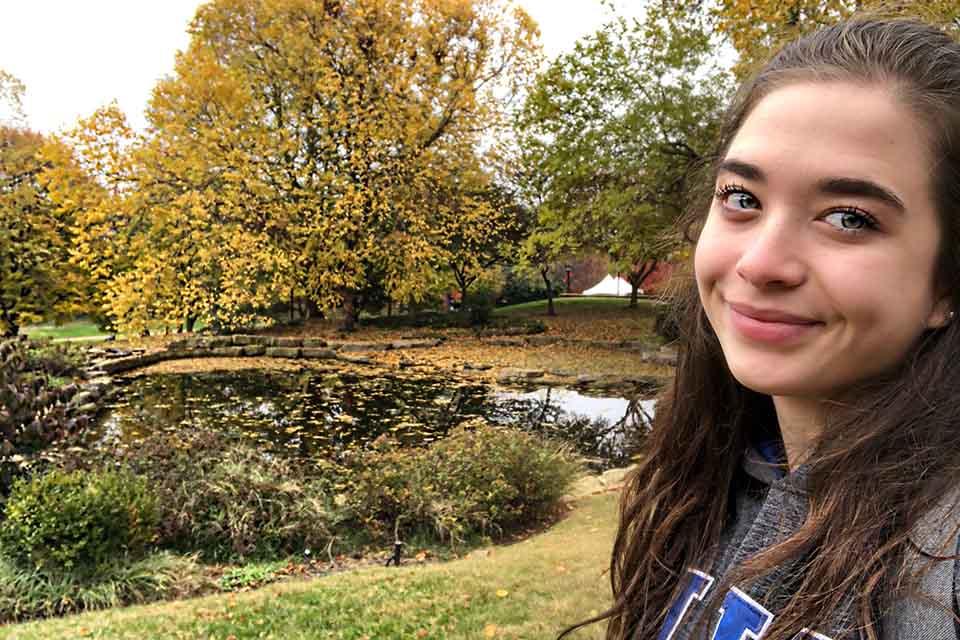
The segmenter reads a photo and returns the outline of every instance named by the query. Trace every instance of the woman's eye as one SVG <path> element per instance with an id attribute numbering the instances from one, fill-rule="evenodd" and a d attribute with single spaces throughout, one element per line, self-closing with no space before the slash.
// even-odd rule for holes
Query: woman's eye
<path id="1" fill-rule="evenodd" d="M 740 187 L 735 185 L 728 185 L 717 190 L 716 197 L 722 204 L 729 208 L 736 210 L 754 210 L 760 208 L 760 203 L 752 194 Z"/>
<path id="2" fill-rule="evenodd" d="M 875 219 L 867 213 L 853 210 L 844 210 L 832 212 L 824 216 L 824 220 L 829 224 L 846 233 L 857 233 L 877 228 L 877 224 Z"/>

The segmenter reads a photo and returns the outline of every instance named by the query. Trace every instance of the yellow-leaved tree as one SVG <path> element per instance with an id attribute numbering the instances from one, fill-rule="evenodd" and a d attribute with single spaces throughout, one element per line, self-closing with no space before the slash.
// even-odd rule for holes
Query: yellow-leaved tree
<path id="1" fill-rule="evenodd" d="M 22 128 L 0 126 L 0 335 L 17 335 L 21 326 L 68 312 L 72 280 L 68 272 L 64 226 L 47 199 L 38 179 L 42 164 L 39 154 L 44 139 L 38 134 Z"/>
<path id="2" fill-rule="evenodd" d="M 229 262 L 239 266 L 227 280 L 239 286 L 261 286 L 281 298 L 305 295 L 324 308 L 343 307 L 346 328 L 351 328 L 361 305 L 369 299 L 415 300 L 425 294 L 433 270 L 443 263 L 443 216 L 425 204 L 436 200 L 446 177 L 465 152 L 506 126 L 508 98 L 526 83 L 539 61 L 536 27 L 523 12 L 497 0 L 217 0 L 201 7 L 192 25 L 190 47 L 178 59 L 175 74 L 157 86 L 148 115 L 153 128 L 151 172 L 157 190 L 201 193 L 217 227 L 235 242 Z M 211 227 L 201 233 L 221 251 L 227 250 Z"/>
<path id="3" fill-rule="evenodd" d="M 908 2 L 896 0 L 719 0 L 713 8 L 719 30 L 727 35 L 740 57 L 733 71 L 742 77 L 764 62 L 776 48 L 796 37 L 860 12 L 886 16 L 906 16 L 917 17 L 942 26 L 956 35 L 960 35 L 960 5 L 954 0 L 926 0 L 922 2 Z"/>
<path id="4" fill-rule="evenodd" d="M 136 190 L 135 174 L 130 159 L 130 151 L 139 141 L 116 104 L 98 110 L 90 117 L 80 121 L 74 129 L 48 139 L 41 151 L 43 166 L 39 179 L 56 211 L 68 226 L 69 264 L 82 274 L 79 295 L 84 302 L 76 311 L 88 314 L 106 329 L 122 324 L 122 319 L 112 315 L 113 287 L 116 279 L 131 270 L 140 231 L 144 228 L 143 211 L 133 210 L 128 199 Z"/>

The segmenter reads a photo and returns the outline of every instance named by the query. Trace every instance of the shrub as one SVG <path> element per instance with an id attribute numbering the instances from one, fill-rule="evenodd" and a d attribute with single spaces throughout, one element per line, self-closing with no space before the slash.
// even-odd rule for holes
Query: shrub
<path id="1" fill-rule="evenodd" d="M 157 493 L 160 514 L 159 545 L 176 550 L 199 551 L 206 560 L 221 560 L 301 552 L 306 547 L 324 547 L 328 541 L 336 519 L 326 499 L 330 493 L 325 482 L 305 473 L 303 463 L 262 452 L 254 445 L 234 440 L 226 435 L 210 431 L 200 431 L 189 434 L 158 434 L 148 437 L 137 448 L 119 453 L 119 464 L 146 478 Z M 109 464 L 109 457 L 98 463 Z"/>
<path id="2" fill-rule="evenodd" d="M 0 552 L 22 568 L 32 568 L 47 575 L 70 573 L 80 576 L 89 575 L 119 558 L 139 558 L 156 538 L 158 512 L 155 498 L 148 490 L 146 482 L 126 472 L 108 472 L 94 473 L 52 471 L 29 480 L 21 479 L 15 483 L 5 507 L 5 519 L 0 525 Z"/>
<path id="3" fill-rule="evenodd" d="M 678 340 L 680 336 L 680 330 L 677 317 L 677 311 L 671 304 L 658 304 L 655 308 L 655 315 L 654 332 L 668 342 L 673 342 Z"/>
<path id="4" fill-rule="evenodd" d="M 507 268 L 505 284 L 497 301 L 498 306 L 506 306 L 539 300 L 545 300 L 548 296 L 542 279 L 527 272 L 516 268 Z"/>
<path id="5" fill-rule="evenodd" d="M 398 521 L 400 530 L 428 535 L 454 543 L 479 535 L 497 536 L 540 519 L 555 504 L 582 470 L 581 464 L 566 446 L 512 429 L 495 427 L 480 423 L 458 427 L 446 438 L 427 449 L 402 449 L 396 443 L 385 441 L 361 457 L 350 476 L 350 488 L 346 496 L 351 515 L 374 536 L 385 538 L 392 534 Z"/>
<path id="6" fill-rule="evenodd" d="M 43 372 L 51 376 L 63 378 L 75 377 L 81 374 L 87 362 L 87 355 L 85 349 L 69 344 L 55 344 L 45 341 L 31 342 L 27 351 L 26 364 L 27 370 Z"/>
<path id="7" fill-rule="evenodd" d="M 203 572 L 193 556 L 181 557 L 163 551 L 133 562 L 112 562 L 102 565 L 95 576 L 80 577 L 69 573 L 51 575 L 45 572 L 20 567 L 0 557 L 0 624 L 17 622 L 33 618 L 46 617 L 155 601 L 163 599 L 184 598 L 212 591 L 215 584 Z"/>
<path id="8" fill-rule="evenodd" d="M 14 339 L 0 342 L 0 498 L 8 493 L 14 480 L 26 474 L 32 454 L 44 449 L 47 445 L 79 430 L 86 425 L 86 417 L 69 416 L 67 402 L 75 388 L 71 386 L 54 387 L 50 375 L 67 373 L 61 363 L 48 364 L 25 340 Z"/>

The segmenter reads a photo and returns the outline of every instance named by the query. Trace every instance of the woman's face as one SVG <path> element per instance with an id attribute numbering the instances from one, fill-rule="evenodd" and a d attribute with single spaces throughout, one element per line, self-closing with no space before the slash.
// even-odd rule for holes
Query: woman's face
<path id="1" fill-rule="evenodd" d="M 926 128 L 884 88 L 840 82 L 791 84 L 773 91 L 755 106 L 732 142 L 719 171 L 714 198 L 695 252 L 695 273 L 701 300 L 733 375 L 748 388 L 773 395 L 823 398 L 896 364 L 923 330 L 942 326 L 946 320 L 946 301 L 935 296 L 933 275 L 940 234 L 931 185 L 933 171 Z"/>

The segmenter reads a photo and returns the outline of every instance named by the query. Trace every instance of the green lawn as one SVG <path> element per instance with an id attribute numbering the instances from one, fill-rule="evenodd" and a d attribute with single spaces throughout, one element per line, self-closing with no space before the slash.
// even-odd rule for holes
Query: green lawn
<path id="1" fill-rule="evenodd" d="M 53 324 L 36 325 L 22 328 L 22 332 L 32 338 L 44 338 L 49 337 L 55 340 L 84 339 L 94 339 L 100 337 L 104 337 L 108 335 L 99 329 L 94 322 L 83 319 L 78 319 L 58 326 Z"/>
<path id="2" fill-rule="evenodd" d="M 558 313 L 563 313 L 564 310 L 582 312 L 629 310 L 629 298 L 590 296 L 586 297 L 578 296 L 554 298 L 554 304 Z M 547 313 L 547 300 L 538 300 L 495 309 L 493 313 L 498 316 L 531 315 L 541 315 Z M 650 299 L 639 299 L 638 304 L 638 310 L 651 310 L 656 303 Z"/>
<path id="3" fill-rule="evenodd" d="M 442 564 L 361 570 L 312 580 L 284 583 L 249 592 L 85 614 L 61 619 L 0 628 L 0 639 L 37 640 L 53 638 L 142 639 L 148 638 L 205 639 L 345 640 L 427 638 L 461 640 L 482 638 L 551 639 L 566 625 L 600 611 L 609 603 L 609 584 L 606 572 L 615 527 L 617 494 L 609 493 L 582 499 L 570 516 L 549 530 L 516 544 L 478 551 L 465 558 Z M 594 625 L 572 637 L 602 639 L 603 625 Z"/>

